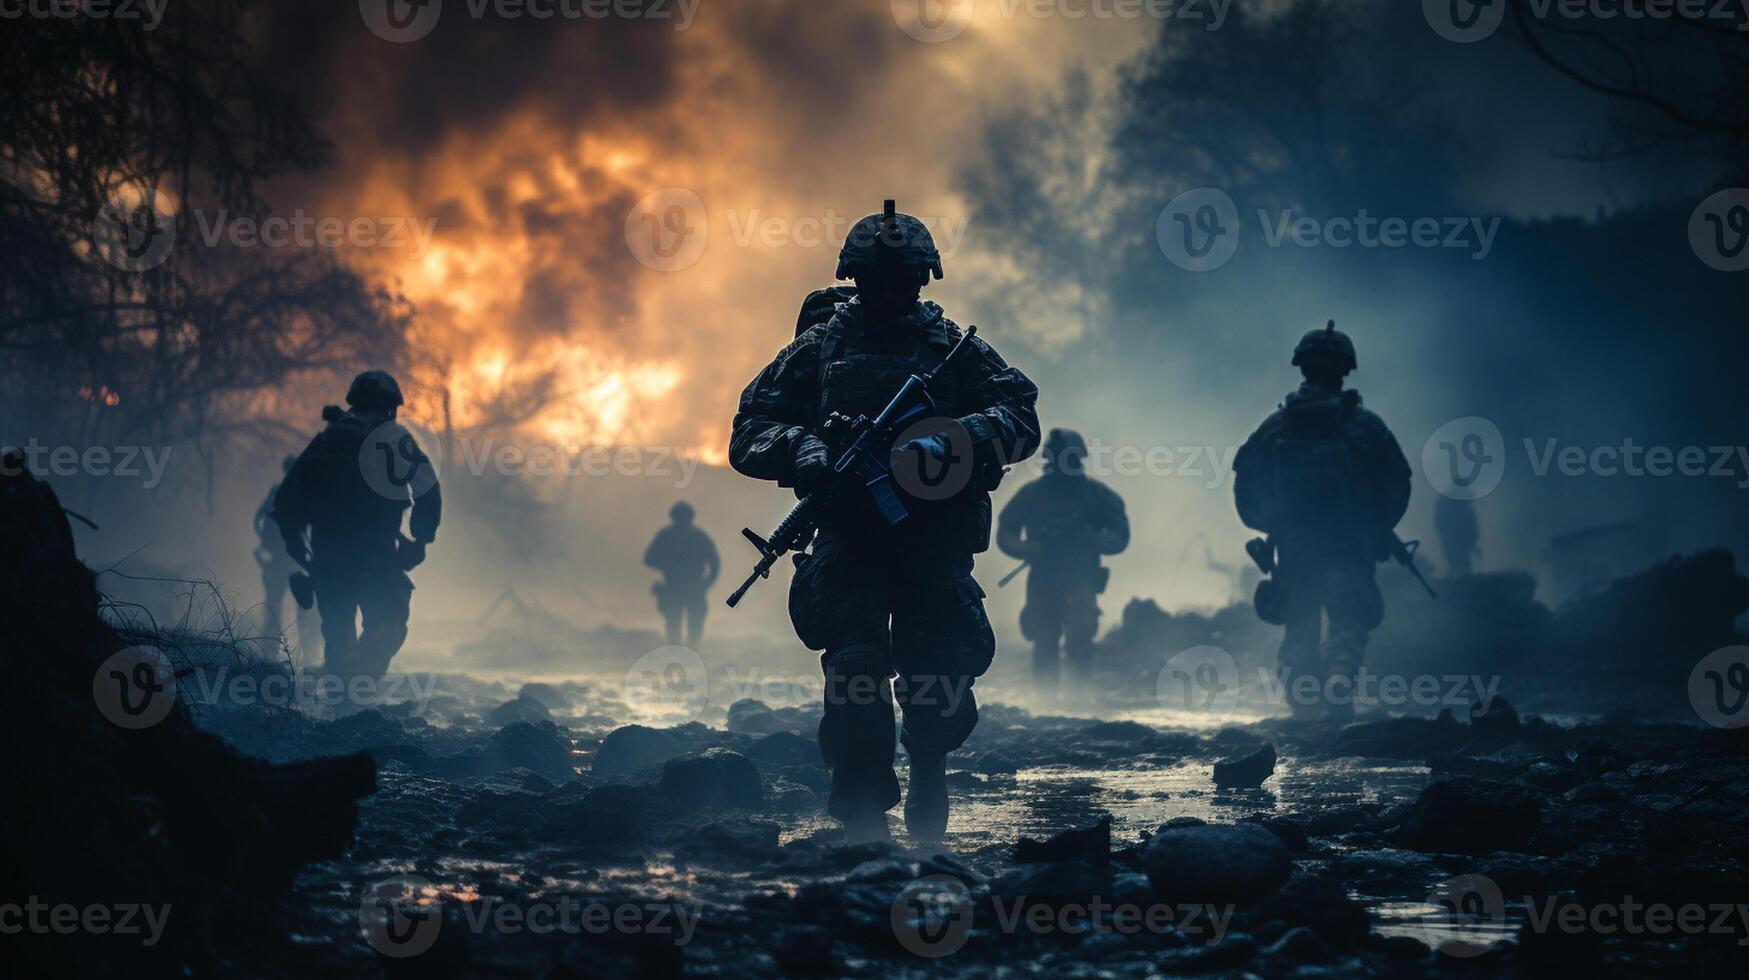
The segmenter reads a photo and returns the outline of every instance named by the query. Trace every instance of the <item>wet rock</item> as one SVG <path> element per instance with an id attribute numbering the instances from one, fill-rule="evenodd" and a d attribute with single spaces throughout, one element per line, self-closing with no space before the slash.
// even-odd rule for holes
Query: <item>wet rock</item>
<path id="1" fill-rule="evenodd" d="M 1278 755 L 1273 744 L 1265 743 L 1252 751 L 1218 761 L 1213 767 L 1213 778 L 1217 787 L 1250 789 L 1257 788 L 1274 773 Z"/>
<path id="2" fill-rule="evenodd" d="M 1620 792 L 1608 785 L 1600 782 L 1592 782 L 1574 787 L 1563 794 L 1563 799 L 1570 804 L 1606 804 L 1618 802 L 1622 799 Z"/>
<path id="3" fill-rule="evenodd" d="M 1295 927 L 1263 950 L 1263 954 L 1291 966 L 1328 962 L 1331 958 L 1330 950 L 1314 931 L 1304 927 Z"/>
<path id="4" fill-rule="evenodd" d="M 773 956 L 779 967 L 787 976 L 836 976 L 843 972 L 835 952 L 831 934 L 818 926 L 802 926 L 784 930 L 779 937 Z"/>
<path id="5" fill-rule="evenodd" d="M 1012 759 L 998 751 L 983 753 L 972 766 L 974 771 L 988 775 L 1004 775 L 1013 774 L 1019 771 L 1020 766 Z"/>
<path id="6" fill-rule="evenodd" d="M 1472 704 L 1469 713 L 1471 726 L 1476 737 L 1490 741 L 1507 742 L 1518 736 L 1521 725 L 1518 712 L 1505 698 L 1495 697 L 1489 701 Z"/>
<path id="7" fill-rule="evenodd" d="M 1294 867 L 1286 844 L 1278 837 L 1254 823 L 1225 826 L 1208 825 L 1163 829 L 1142 848 L 1140 860 L 1159 897 L 1170 903 L 1251 906 L 1279 890 L 1288 881 Z"/>
<path id="8" fill-rule="evenodd" d="M 1020 899 L 1026 902 L 1047 905 L 1087 902 L 1095 897 L 1109 895 L 1112 878 L 1110 870 L 1082 861 L 1069 860 L 1040 864 L 1020 865 L 991 882 L 992 894 L 1005 899 Z"/>
<path id="9" fill-rule="evenodd" d="M 1523 778 L 1526 783 L 1550 793 L 1563 793 L 1579 785 L 1585 778 L 1575 767 L 1558 765 L 1550 762 L 1543 761 L 1534 763 L 1527 769 Z"/>
<path id="10" fill-rule="evenodd" d="M 918 878 L 918 865 L 914 862 L 900 857 L 884 857 L 871 860 L 858 865 L 845 876 L 845 881 L 854 884 L 869 884 L 885 882 L 908 882 Z"/>
<path id="11" fill-rule="evenodd" d="M 649 792 L 645 787 L 621 784 L 609 784 L 588 789 L 583 798 L 590 806 L 603 811 L 624 814 L 639 820 L 644 816 L 648 803 Z"/>
<path id="12" fill-rule="evenodd" d="M 1366 941 L 1371 929 L 1371 915 L 1365 906 L 1349 897 L 1347 887 L 1331 878 L 1297 872 L 1282 889 L 1259 904 L 1251 917 L 1253 922 L 1279 922 L 1289 927 L 1309 929 L 1331 948 L 1346 950 L 1357 948 Z"/>
<path id="13" fill-rule="evenodd" d="M 1331 872 L 1343 880 L 1375 886 L 1375 889 L 1392 889 L 1400 887 L 1415 887 L 1428 880 L 1439 871 L 1439 867 L 1426 855 L 1410 850 L 1385 848 L 1373 850 L 1356 850 L 1338 856 L 1331 862 Z"/>
<path id="14" fill-rule="evenodd" d="M 1432 953 L 1431 948 L 1417 938 L 1406 936 L 1376 936 L 1369 941 L 1368 946 L 1394 962 L 1417 962 L 1426 960 Z"/>
<path id="15" fill-rule="evenodd" d="M 1292 852 L 1305 852 L 1310 846 L 1308 837 L 1310 822 L 1306 816 L 1295 814 L 1256 813 L 1243 818 L 1241 822 L 1255 823 L 1281 838 Z"/>
<path id="16" fill-rule="evenodd" d="M 668 760 L 705 746 L 701 742 L 709 738 L 708 730 L 696 723 L 669 729 L 656 729 L 640 725 L 628 725 L 614 730 L 605 737 L 595 754 L 591 772 L 605 776 L 633 776 L 659 767 Z"/>
<path id="17" fill-rule="evenodd" d="M 1182 828 L 1208 826 L 1207 821 L 1193 816 L 1179 816 L 1168 819 L 1161 827 L 1158 832 Z"/>
<path id="18" fill-rule="evenodd" d="M 521 788 L 530 792 L 543 794 L 551 792 L 555 787 L 555 783 L 538 773 L 530 771 L 523 776 L 520 782 Z"/>
<path id="19" fill-rule="evenodd" d="M 770 809 L 778 813 L 793 814 L 816 810 L 821 807 L 821 802 L 817 793 L 809 787 L 785 778 L 779 778 L 772 783 L 768 790 L 768 804 Z"/>
<path id="20" fill-rule="evenodd" d="M 1542 819 L 1542 808 L 1533 791 L 1514 784 L 1484 779 L 1457 778 L 1430 784 L 1406 812 L 1391 838 L 1400 846 L 1422 851 L 1484 855 L 1497 851 L 1524 851 Z"/>
<path id="21" fill-rule="evenodd" d="M 1108 866 L 1111 861 L 1111 819 L 1107 817 L 1092 827 L 1062 831 L 1042 843 L 1026 837 L 1019 840 L 1014 853 L 1014 861 L 1019 864 L 1030 864 L 1077 860 L 1097 866 Z"/>
<path id="22" fill-rule="evenodd" d="M 763 809 L 766 803 L 764 782 L 758 770 L 748 758 L 734 751 L 718 747 L 699 753 L 669 760 L 662 765 L 660 789 L 665 793 L 690 805 L 712 807 L 731 807 L 755 810 Z"/>
<path id="23" fill-rule="evenodd" d="M 499 705 L 488 713 L 484 721 L 490 726 L 501 727 L 520 722 L 532 722 L 551 721 L 551 713 L 544 703 L 532 698 L 519 697 Z"/>
<path id="24" fill-rule="evenodd" d="M 684 970 L 684 949 L 679 931 L 666 934 L 647 931 L 614 929 L 597 934 L 588 933 L 566 945 L 556 957 L 547 975 L 547 980 L 595 980 L 606 977 L 634 977 L 640 980 L 680 980 Z"/>
<path id="25" fill-rule="evenodd" d="M 1210 945 L 1192 945 L 1169 951 L 1161 956 L 1157 964 L 1161 973 L 1168 975 L 1179 975 L 1211 973 L 1242 968 L 1254 958 L 1258 950 L 1256 940 L 1245 933 L 1231 933 L 1218 943 Z"/>
<path id="26" fill-rule="evenodd" d="M 1133 721 L 1122 720 L 1095 723 L 1081 730 L 1079 740 L 1088 742 L 1132 746 L 1151 742 L 1158 738 L 1158 732 L 1152 727 Z"/>
<path id="27" fill-rule="evenodd" d="M 518 766 L 555 778 L 574 779 L 576 775 L 572 759 L 572 742 L 566 731 L 550 721 L 540 722 L 518 722 L 507 726 L 490 736 L 480 756 L 481 773 L 491 773 Z"/>
<path id="28" fill-rule="evenodd" d="M 571 700 L 552 685 L 538 682 L 524 683 L 519 690 L 518 699 L 532 700 L 539 703 L 551 712 L 570 712 L 573 706 Z"/>
<path id="29" fill-rule="evenodd" d="M 940 875 L 954 878 L 972 888 L 978 887 L 986 879 L 976 871 L 945 854 L 937 854 L 929 857 L 920 863 L 918 870 L 919 876 Z"/>
<path id="30" fill-rule="evenodd" d="M 380 767 L 385 767 L 391 764 L 398 764 L 405 767 L 406 771 L 417 772 L 427 772 L 434 766 L 434 761 L 429 752 L 419 745 L 403 743 L 399 744 L 375 746 L 367 750 Z"/>
<path id="31" fill-rule="evenodd" d="M 790 731 L 795 726 L 764 703 L 755 699 L 747 698 L 736 701 L 727 710 L 727 729 L 734 733 L 759 735 Z"/>
<path id="32" fill-rule="evenodd" d="M 783 766 L 816 763 L 821 759 L 819 744 L 814 740 L 789 731 L 781 731 L 765 735 L 746 748 L 745 753 L 748 758 L 758 763 Z"/>
<path id="33" fill-rule="evenodd" d="M 744 818 L 719 821 L 685 832 L 672 842 L 676 854 L 690 859 L 703 861 L 756 862 L 762 863 L 782 860 L 783 852 L 779 845 L 780 827 L 768 821 Z"/>

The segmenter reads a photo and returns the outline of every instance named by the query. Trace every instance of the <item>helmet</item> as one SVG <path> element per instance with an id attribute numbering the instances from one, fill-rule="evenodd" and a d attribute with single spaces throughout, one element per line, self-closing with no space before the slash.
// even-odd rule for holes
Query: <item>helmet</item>
<path id="1" fill-rule="evenodd" d="M 917 218 L 896 212 L 896 201 L 889 199 L 884 202 L 883 214 L 866 216 L 853 226 L 840 253 L 836 279 L 855 279 L 870 271 L 889 269 L 927 271 L 937 280 L 943 277 L 940 254 L 927 227 Z"/>
<path id="2" fill-rule="evenodd" d="M 1087 451 L 1086 443 L 1080 434 L 1071 430 L 1056 428 L 1049 432 L 1044 447 L 1045 461 L 1048 467 L 1056 471 L 1075 473 L 1080 472 L 1080 462 L 1085 458 Z"/>
<path id="3" fill-rule="evenodd" d="M 670 518 L 677 523 L 689 523 L 695 518 L 695 511 L 692 505 L 685 501 L 681 501 L 674 504 L 669 511 Z"/>
<path id="4" fill-rule="evenodd" d="M 353 381 L 346 396 L 346 403 L 352 407 L 377 406 L 385 405 L 397 407 L 405 403 L 398 382 L 385 371 L 373 370 L 359 374 Z"/>
<path id="5" fill-rule="evenodd" d="M 1312 331 L 1303 336 L 1294 350 L 1292 364 L 1299 368 L 1307 359 L 1324 359 L 1337 361 L 1343 373 L 1353 372 L 1357 367 L 1357 363 L 1354 345 L 1348 336 L 1336 330 L 1334 320 L 1329 320 L 1325 329 Z"/>

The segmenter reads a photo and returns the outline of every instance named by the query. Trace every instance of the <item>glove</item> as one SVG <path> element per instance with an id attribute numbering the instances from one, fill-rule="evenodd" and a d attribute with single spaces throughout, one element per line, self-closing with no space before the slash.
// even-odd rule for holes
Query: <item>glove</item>
<path id="1" fill-rule="evenodd" d="M 397 551 L 403 570 L 410 571 L 415 568 L 426 559 L 426 542 L 403 538 L 399 542 Z"/>
<path id="2" fill-rule="evenodd" d="M 797 444 L 794 463 L 796 489 L 806 497 L 829 488 L 835 476 L 829 448 L 823 440 L 811 433 L 806 433 Z"/>
<path id="3" fill-rule="evenodd" d="M 948 436 L 942 432 L 933 435 L 912 439 L 898 446 L 893 455 L 897 456 L 912 452 L 916 452 L 938 461 L 943 461 L 949 458 L 951 451 L 951 445 Z"/>

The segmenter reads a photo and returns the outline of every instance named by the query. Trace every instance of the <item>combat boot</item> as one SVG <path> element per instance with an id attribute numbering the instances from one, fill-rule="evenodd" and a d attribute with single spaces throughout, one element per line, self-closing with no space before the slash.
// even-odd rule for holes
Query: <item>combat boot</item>
<path id="1" fill-rule="evenodd" d="M 939 843 L 944 837 L 948 818 L 949 804 L 945 774 L 946 768 L 946 755 L 922 755 L 913 753 L 910 758 L 909 785 L 904 804 L 904 813 L 907 830 L 916 843 Z"/>

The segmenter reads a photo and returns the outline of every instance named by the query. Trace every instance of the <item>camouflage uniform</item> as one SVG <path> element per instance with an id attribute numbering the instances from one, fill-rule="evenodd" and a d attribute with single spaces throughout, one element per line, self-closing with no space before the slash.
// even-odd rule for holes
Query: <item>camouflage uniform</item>
<path id="1" fill-rule="evenodd" d="M 1352 345 L 1331 327 L 1303 339 L 1300 351 L 1323 344 L 1347 345 L 1340 373 L 1303 384 L 1248 440 L 1235 458 L 1235 494 L 1241 520 L 1248 526 L 1268 534 L 1276 552 L 1276 615 L 1285 625 L 1279 663 L 1288 673 L 1352 678 L 1362 662 L 1369 633 L 1383 621 L 1383 601 L 1375 579 L 1375 563 L 1387 559 L 1386 538 L 1405 513 L 1409 499 L 1411 471 L 1393 435 L 1378 416 L 1362 407 L 1359 393 L 1340 388 L 1340 376 L 1353 368 Z M 1328 616 L 1329 634 L 1320 644 L 1323 617 Z"/>
<path id="2" fill-rule="evenodd" d="M 991 519 L 990 492 L 1003 464 L 1026 459 L 1038 446 L 1035 385 L 977 337 L 966 357 L 931 387 L 940 415 L 956 420 L 970 438 L 976 474 L 961 491 L 941 500 L 904 499 L 910 517 L 890 527 L 865 494 L 843 493 L 822 517 L 811 555 L 799 562 L 788 601 L 793 624 L 803 644 L 821 652 L 826 682 L 825 713 L 819 732 L 823 756 L 835 773 L 828 812 L 841 819 L 861 811 L 890 809 L 901 798 L 894 771 L 893 702 L 903 711 L 903 741 L 911 755 L 944 755 L 963 744 L 978 720 L 971 684 L 993 661 L 995 642 L 972 571 L 974 554 L 987 550 Z M 906 316 L 873 323 L 859 299 L 838 305 L 826 324 L 808 327 L 751 382 L 742 394 L 729 451 L 731 466 L 745 475 L 796 487 L 802 458 L 829 454 L 816 436 L 830 412 L 875 417 L 908 376 L 941 363 L 961 333 L 934 303 L 917 302 Z"/>
<path id="3" fill-rule="evenodd" d="M 688 504 L 680 503 L 671 510 L 672 524 L 659 531 L 646 550 L 643 561 L 645 565 L 663 573 L 663 581 L 653 586 L 659 611 L 665 620 L 667 643 L 675 646 L 681 642 L 684 621 L 686 645 L 695 649 L 700 645 L 707 606 L 706 593 L 721 571 L 719 557 L 711 538 L 693 523 L 694 511 Z"/>
<path id="4" fill-rule="evenodd" d="M 1103 483 L 1086 476 L 1083 459 L 1085 448 L 1078 435 L 1054 429 L 1046 445 L 1046 475 L 1020 489 L 1002 510 L 998 526 L 997 547 L 1011 557 L 1029 562 L 1026 602 L 1019 619 L 1023 637 L 1034 644 L 1033 671 L 1035 684 L 1042 692 L 1054 692 L 1059 684 L 1060 661 L 1066 658 L 1071 678 L 1082 681 L 1088 678 L 1100 612 L 1097 598 L 1105 589 L 1109 573 L 1101 565 L 1100 556 L 1120 553 L 1128 546 L 1129 526 L 1122 499 Z"/>
<path id="5" fill-rule="evenodd" d="M 404 447 L 411 457 L 407 477 L 432 465 L 407 431 L 394 421 L 394 408 L 368 404 L 340 414 L 300 454 L 275 496 L 274 516 L 291 555 L 309 568 L 314 582 L 325 652 L 324 672 L 350 682 L 353 678 L 379 679 L 407 637 L 412 583 L 406 572 L 423 558 L 424 545 L 434 540 L 441 517 L 441 494 L 434 479 L 416 495 L 408 482 L 365 481 L 363 465 L 389 465 L 369 452 L 388 446 Z M 403 515 L 411 508 L 407 525 L 412 542 L 402 540 Z M 399 405 L 399 390 L 394 388 L 394 403 Z"/>
<path id="6" fill-rule="evenodd" d="M 1437 500 L 1434 515 L 1435 530 L 1439 536 L 1448 574 L 1455 576 L 1471 575 L 1474 559 L 1479 552 L 1479 527 L 1472 502 L 1441 495 Z"/>

